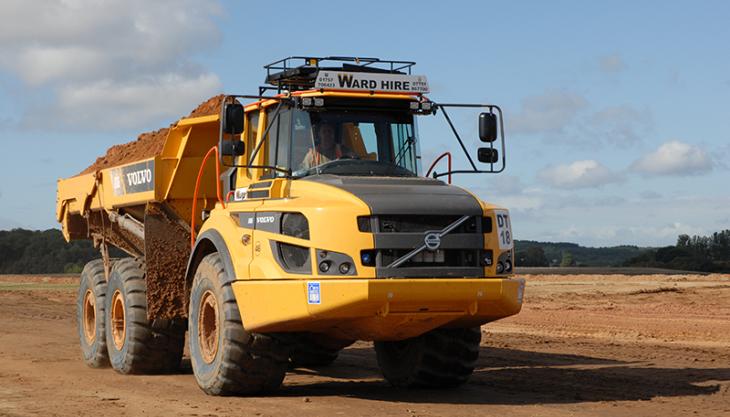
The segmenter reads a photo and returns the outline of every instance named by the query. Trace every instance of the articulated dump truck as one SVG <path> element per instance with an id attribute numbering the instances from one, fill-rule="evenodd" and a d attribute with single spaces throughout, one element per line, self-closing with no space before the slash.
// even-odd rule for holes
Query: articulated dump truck
<path id="1" fill-rule="evenodd" d="M 252 394 L 279 388 L 288 368 L 325 366 L 335 360 L 340 350 L 358 340 L 373 341 L 378 363 L 386 380 L 396 387 L 451 387 L 464 383 L 473 371 L 478 357 L 482 325 L 520 312 L 525 282 L 513 276 L 514 251 L 508 210 L 483 201 L 463 188 L 450 185 L 452 175 L 494 173 L 504 170 L 504 129 L 500 107 L 489 104 L 447 104 L 430 100 L 427 77 L 411 74 L 414 62 L 348 57 L 289 57 L 265 66 L 267 83 L 256 94 L 219 96 L 212 114 L 183 118 L 162 133 L 154 152 L 99 161 L 80 175 L 58 181 L 56 214 L 66 239 L 92 239 L 102 257 L 85 265 L 78 294 L 78 331 L 84 362 L 93 367 L 110 366 L 122 374 L 171 372 L 180 366 L 186 339 L 193 372 L 201 389 L 211 395 Z M 451 169 L 451 153 L 447 170 L 423 173 L 416 118 L 441 113 L 463 151 L 464 169 Z M 472 157 L 447 112 L 459 107 L 475 110 L 481 146 Z M 127 258 L 110 257 L 111 246 L 129 254 Z"/>

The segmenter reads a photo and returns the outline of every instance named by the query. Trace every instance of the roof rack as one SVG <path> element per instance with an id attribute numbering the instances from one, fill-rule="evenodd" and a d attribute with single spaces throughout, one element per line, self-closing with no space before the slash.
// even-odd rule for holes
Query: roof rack
<path id="1" fill-rule="evenodd" d="M 265 86 L 259 87 L 260 93 L 269 90 L 285 90 L 294 91 L 313 88 L 317 74 L 320 69 L 335 70 L 344 70 L 350 72 L 359 72 L 405 74 L 411 75 L 411 69 L 417 63 L 410 61 L 382 60 L 378 58 L 364 57 L 352 57 L 338 56 L 318 57 L 290 56 L 264 66 L 267 72 L 265 82 L 273 87 Z"/>

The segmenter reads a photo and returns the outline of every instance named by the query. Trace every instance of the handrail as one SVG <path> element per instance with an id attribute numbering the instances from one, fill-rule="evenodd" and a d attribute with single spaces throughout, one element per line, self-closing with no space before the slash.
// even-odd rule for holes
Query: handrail
<path id="1" fill-rule="evenodd" d="M 452 177 L 451 173 L 452 169 L 452 157 L 451 153 L 447 151 L 442 154 L 434 160 L 427 172 L 426 177 L 429 177 L 434 168 L 439 161 L 445 157 L 448 157 L 447 161 L 448 163 L 448 184 L 452 184 Z"/>
<path id="2" fill-rule="evenodd" d="M 216 162 L 215 166 L 216 170 L 216 192 L 219 203 L 220 203 L 224 209 L 226 206 L 221 196 L 220 175 L 218 148 L 217 146 L 213 146 L 205 155 L 201 163 L 196 181 L 193 197 L 191 219 L 191 248 L 193 248 L 195 243 L 195 232 L 196 206 L 198 193 L 203 171 L 206 163 L 211 154 L 214 153 Z"/>

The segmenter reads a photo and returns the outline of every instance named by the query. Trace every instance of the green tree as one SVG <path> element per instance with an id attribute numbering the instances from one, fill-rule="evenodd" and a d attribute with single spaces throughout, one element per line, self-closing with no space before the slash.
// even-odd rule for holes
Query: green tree
<path id="1" fill-rule="evenodd" d="M 565 267 L 574 266 L 575 264 L 575 260 L 573 259 L 573 255 L 568 251 L 564 251 L 562 255 L 562 259 L 560 263 L 560 267 Z"/>

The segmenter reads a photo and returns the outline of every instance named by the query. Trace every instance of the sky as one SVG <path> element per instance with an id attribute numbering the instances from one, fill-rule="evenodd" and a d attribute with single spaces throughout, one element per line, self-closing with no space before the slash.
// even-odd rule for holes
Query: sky
<path id="1" fill-rule="evenodd" d="M 346 55 L 417 61 L 414 73 L 428 76 L 434 102 L 495 103 L 504 109 L 508 168 L 501 174 L 456 176 L 453 182 L 476 192 L 483 200 L 509 208 L 516 239 L 574 242 L 590 246 L 636 245 L 657 246 L 674 244 L 678 234 L 706 234 L 730 228 L 730 107 L 726 104 L 730 95 L 730 2 L 682 2 L 484 1 L 250 2 L 206 0 L 35 0 L 2 0 L 0 10 L 0 229 L 59 227 L 55 220 L 56 179 L 76 175 L 112 145 L 134 139 L 140 133 L 169 125 L 210 96 L 221 93 L 255 94 L 264 77 L 263 65 L 291 55 Z M 453 151 L 455 168 L 467 163 L 442 116 L 424 116 L 419 122 L 424 165 L 443 151 Z M 470 151 L 479 146 L 475 111 L 450 111 Z"/>

